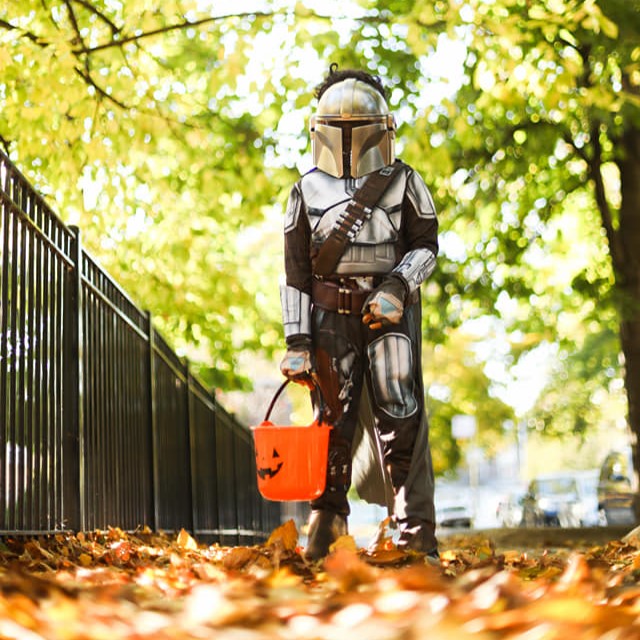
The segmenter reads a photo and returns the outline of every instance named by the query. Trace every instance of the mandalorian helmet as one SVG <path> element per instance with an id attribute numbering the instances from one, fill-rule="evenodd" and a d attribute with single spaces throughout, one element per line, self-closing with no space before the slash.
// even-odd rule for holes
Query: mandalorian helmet
<path id="1" fill-rule="evenodd" d="M 389 110 L 385 99 L 373 86 L 354 78 L 349 78 L 331 85 L 322 95 L 319 101 L 316 113 L 311 119 L 310 125 L 313 159 L 315 166 L 327 173 L 338 178 L 359 177 L 377 170 L 394 162 L 395 121 Z"/>

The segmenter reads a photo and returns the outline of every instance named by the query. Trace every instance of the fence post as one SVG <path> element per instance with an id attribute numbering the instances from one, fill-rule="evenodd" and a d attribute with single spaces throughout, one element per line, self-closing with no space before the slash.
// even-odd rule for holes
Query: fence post
<path id="1" fill-rule="evenodd" d="M 3 197 L 0 201 L 0 464 L 6 472 L 5 458 L 7 450 L 8 396 L 7 388 L 8 376 L 8 332 L 9 322 L 8 318 L 9 296 L 8 276 L 9 272 L 9 206 L 4 199 L 4 192 L 7 188 L 4 183 L 0 183 L 0 191 L 3 192 Z M 9 503 L 5 484 L 0 492 L 0 530 L 7 528 L 6 515 L 6 508 Z M 1 166 L 0 180 L 8 182 L 9 171 L 5 167 L 3 162 Z"/>
<path id="2" fill-rule="evenodd" d="M 148 346 L 149 351 L 147 360 L 149 387 L 149 394 L 148 398 L 149 408 L 149 435 L 152 460 L 151 459 L 152 475 L 151 490 L 152 494 L 153 510 L 153 521 L 151 524 L 152 530 L 157 530 L 160 521 L 159 510 L 159 494 L 158 489 L 160 485 L 160 478 L 159 451 L 157 427 L 157 406 L 156 402 L 157 392 L 157 388 L 155 370 L 155 331 L 152 322 L 152 317 L 150 312 L 146 311 L 147 324 Z"/>
<path id="3" fill-rule="evenodd" d="M 185 402 L 186 412 L 185 420 L 188 430 L 188 440 L 189 446 L 187 447 L 189 471 L 189 494 L 191 502 L 189 512 L 191 517 L 190 528 L 191 533 L 195 536 L 196 528 L 196 516 L 197 500 L 194 494 L 197 480 L 195 476 L 196 472 L 194 464 L 194 457 L 193 448 L 196 441 L 194 414 L 191 404 L 191 387 L 189 363 L 185 358 L 184 363 L 186 403 Z"/>
<path id="4" fill-rule="evenodd" d="M 87 526 L 85 502 L 85 441 L 84 408 L 83 325 L 82 250 L 81 235 L 79 227 L 71 226 L 70 229 L 74 235 L 71 252 L 74 265 L 71 271 L 70 280 L 69 308 L 65 316 L 66 329 L 69 336 L 68 344 L 69 362 L 65 383 L 64 407 L 63 412 L 63 431 L 62 454 L 63 512 L 66 525 L 73 530 L 86 530 Z"/>

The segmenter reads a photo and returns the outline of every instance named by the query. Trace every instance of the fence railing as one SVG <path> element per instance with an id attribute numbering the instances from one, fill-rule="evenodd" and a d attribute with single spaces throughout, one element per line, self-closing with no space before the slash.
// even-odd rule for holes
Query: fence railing
<path id="1" fill-rule="evenodd" d="M 176 531 L 183 527 L 198 536 L 226 544 L 249 543 L 263 539 L 281 520 L 281 505 L 264 501 L 257 491 L 253 446 L 249 431 L 237 422 L 193 376 L 152 325 L 151 319 L 82 248 L 80 230 L 64 225 L 12 163 L 0 153 L 0 534 L 88 530 L 117 526 L 129 531 L 145 524 L 156 530 Z"/>

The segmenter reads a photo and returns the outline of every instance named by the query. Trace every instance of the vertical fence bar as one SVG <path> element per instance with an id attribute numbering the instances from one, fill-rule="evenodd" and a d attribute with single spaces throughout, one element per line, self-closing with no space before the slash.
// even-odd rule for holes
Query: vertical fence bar
<path id="1" fill-rule="evenodd" d="M 28 267 L 25 285 L 26 289 L 26 320 L 27 342 L 25 346 L 25 380 L 24 391 L 26 400 L 25 405 L 25 431 L 27 444 L 25 466 L 25 493 L 29 499 L 25 500 L 23 511 L 26 522 L 37 523 L 36 514 L 36 509 L 38 498 L 35 476 L 37 465 L 37 456 L 39 449 L 38 426 L 35 420 L 35 401 L 33 385 L 34 375 L 34 351 L 37 338 L 34 313 L 35 309 L 34 293 L 35 289 L 35 257 L 36 234 L 29 228 L 26 240 L 27 257 Z M 23 204 L 24 211 L 33 219 L 33 198 L 26 193 L 26 197 Z"/>
<path id="2" fill-rule="evenodd" d="M 195 496 L 194 498 L 195 483 L 197 480 L 195 476 L 195 467 L 192 454 L 195 435 L 197 427 L 195 413 L 192 406 L 191 376 L 189 369 L 189 363 L 187 359 L 184 360 L 184 368 L 185 384 L 184 388 L 185 396 L 185 410 L 186 414 L 185 419 L 187 430 L 185 446 L 185 455 L 187 459 L 188 471 L 187 478 L 189 502 L 189 530 L 193 533 L 195 530 L 195 524 L 197 520 L 197 516 L 194 512 Z"/>
<path id="3" fill-rule="evenodd" d="M 39 279 L 42 284 L 42 330 L 41 353 L 40 388 L 42 399 L 42 409 L 41 418 L 46 440 L 45 472 L 42 479 L 43 489 L 46 493 L 44 504 L 47 516 L 47 526 L 52 527 L 56 524 L 62 525 L 62 522 L 56 523 L 58 513 L 55 486 L 55 457 L 49 454 L 52 448 L 55 450 L 55 439 L 53 431 L 53 425 L 50 419 L 51 400 L 49 390 L 48 371 L 52 337 L 52 324 L 50 315 L 51 293 L 51 268 L 52 252 L 50 247 L 43 240 L 42 257 L 42 266 Z M 41 227 L 40 227 L 45 236 L 49 233 L 51 222 L 48 216 L 43 213 Z"/>
<path id="4" fill-rule="evenodd" d="M 234 480 L 237 487 L 235 504 L 236 508 L 236 518 L 238 525 L 238 543 L 245 544 L 251 540 L 254 530 L 251 520 L 252 516 L 251 498 L 250 489 L 252 484 L 246 481 L 250 476 L 251 471 L 249 463 L 249 456 L 251 455 L 250 444 L 247 439 L 248 434 L 244 433 L 236 420 L 232 419 L 232 426 L 234 437 Z"/>
<path id="5" fill-rule="evenodd" d="M 8 202 L 3 198 L 0 204 L 0 323 L 0 472 L 0 530 L 7 528 L 6 515 L 8 504 L 8 486 L 7 482 L 8 466 L 8 442 L 7 432 L 9 421 L 8 383 L 9 367 L 8 361 L 10 300 L 9 295 L 9 270 L 10 266 L 9 245 L 10 208 Z M 4 193 L 7 189 L 8 175 L 8 169 L 0 157 L 0 192 Z"/>
<path id="6" fill-rule="evenodd" d="M 222 544 L 238 544 L 237 495 L 237 490 L 235 474 L 235 440 L 230 416 L 217 402 L 216 407 L 216 463 L 218 476 L 217 480 L 220 530 L 219 539 Z"/>
<path id="7" fill-rule="evenodd" d="M 72 245 L 73 268 L 69 275 L 70 282 L 67 309 L 63 312 L 67 330 L 66 351 L 69 366 L 65 367 L 64 377 L 66 378 L 64 404 L 68 408 L 67 419 L 63 419 L 62 476 L 63 493 L 62 498 L 63 511 L 68 525 L 71 529 L 87 530 L 87 516 L 85 506 L 86 475 L 85 471 L 86 457 L 84 399 L 85 384 L 84 373 L 84 302 L 82 283 L 83 253 L 80 228 L 70 227 L 73 234 Z"/>
<path id="8" fill-rule="evenodd" d="M 151 454 L 151 475 L 150 482 L 152 506 L 152 518 L 148 525 L 154 529 L 158 528 L 160 509 L 158 491 L 160 476 L 159 447 L 157 429 L 157 410 L 156 397 L 158 392 L 155 372 L 156 362 L 155 346 L 156 342 L 155 331 L 153 326 L 151 312 L 146 313 L 148 340 L 147 368 L 149 381 L 147 402 L 149 418 L 147 436 Z"/>
<path id="9" fill-rule="evenodd" d="M 18 241 L 19 225 L 17 217 L 13 217 L 11 227 L 10 250 L 12 258 L 12 268 L 10 274 L 10 287 L 12 299 L 9 309 L 10 317 L 10 333 L 8 337 L 11 351 L 9 365 L 9 387 L 7 432 L 9 445 L 7 456 L 9 462 L 7 473 L 7 492 L 10 504 L 7 510 L 7 523 L 9 528 L 17 528 L 18 524 L 16 520 L 16 506 L 17 492 L 16 477 L 18 465 L 17 423 L 18 419 L 16 407 L 19 402 L 17 395 L 17 373 L 19 365 L 19 335 L 17 331 L 19 318 L 18 314 L 19 304 L 19 259 Z M 13 178 L 10 190 L 13 194 Z"/>
<path id="10" fill-rule="evenodd" d="M 46 512 L 43 508 L 43 488 L 47 486 L 41 482 L 47 470 L 42 468 L 46 450 L 41 409 L 41 392 L 40 381 L 42 376 L 41 363 L 42 324 L 41 289 L 41 255 L 42 243 L 38 234 L 33 233 L 33 257 L 31 287 L 32 285 L 32 336 L 30 386 L 33 407 L 32 412 L 32 428 L 34 432 L 33 466 L 34 470 L 31 482 L 35 496 L 32 505 L 32 520 L 42 526 L 50 527 Z M 35 198 L 30 199 L 30 215 L 38 227 L 42 223 L 39 219 L 40 208 Z"/>
<path id="11" fill-rule="evenodd" d="M 191 453 L 194 533 L 198 538 L 208 541 L 214 541 L 218 539 L 219 532 L 218 507 L 218 492 L 216 470 L 216 453 L 215 404 L 211 396 L 194 377 L 190 375 L 190 412 L 192 427 Z"/>
<path id="12" fill-rule="evenodd" d="M 16 236 L 16 253 L 19 257 L 17 273 L 17 295 L 15 331 L 16 335 L 15 343 L 15 416 L 14 447 L 15 473 L 14 478 L 15 502 L 14 521 L 16 527 L 24 529 L 27 525 L 24 512 L 25 500 L 25 479 L 28 444 L 25 438 L 25 407 L 26 403 L 24 391 L 26 358 L 25 351 L 27 336 L 26 320 L 25 316 L 26 308 L 27 271 L 26 260 L 26 231 L 24 223 L 20 223 Z M 14 183 L 14 197 L 17 201 L 18 206 L 22 207 L 19 185 L 16 179 Z"/>

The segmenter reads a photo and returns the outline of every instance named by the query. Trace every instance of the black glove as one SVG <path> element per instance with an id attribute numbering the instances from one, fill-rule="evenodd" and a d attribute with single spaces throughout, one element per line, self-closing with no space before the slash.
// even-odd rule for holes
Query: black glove
<path id="1" fill-rule="evenodd" d="M 362 308 L 363 323 L 373 330 L 386 326 L 400 323 L 403 314 L 408 288 L 403 278 L 399 275 L 394 274 L 386 277 L 383 281 L 367 298 Z"/>
<path id="2" fill-rule="evenodd" d="M 283 375 L 288 379 L 306 386 L 313 386 L 312 375 L 315 369 L 313 359 L 311 337 L 305 334 L 292 336 L 287 339 L 287 351 L 280 365 L 280 369 Z"/>

